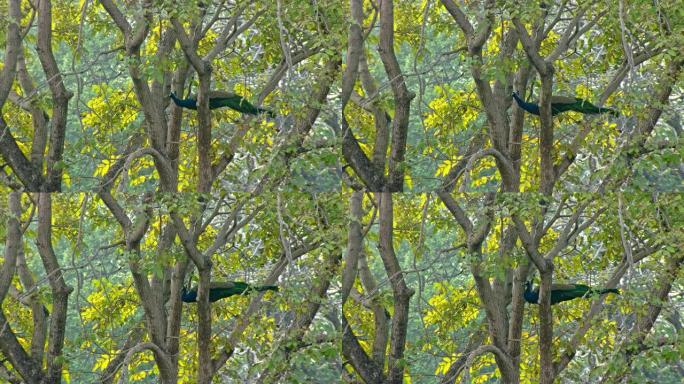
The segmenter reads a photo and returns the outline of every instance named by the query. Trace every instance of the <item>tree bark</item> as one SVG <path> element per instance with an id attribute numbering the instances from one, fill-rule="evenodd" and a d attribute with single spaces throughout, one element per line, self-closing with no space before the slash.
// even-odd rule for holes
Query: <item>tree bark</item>
<path id="1" fill-rule="evenodd" d="M 377 194 L 379 209 L 379 236 L 378 249 L 393 291 L 394 307 L 391 326 L 390 347 L 390 352 L 388 360 L 388 383 L 402 383 L 406 363 L 404 359 L 404 353 L 408 323 L 409 301 L 414 292 L 407 287 L 401 267 L 394 251 L 393 240 L 393 198 L 391 193 L 385 192 Z"/>
<path id="2" fill-rule="evenodd" d="M 62 356 L 65 334 L 68 298 L 73 289 L 65 283 L 62 271 L 52 246 L 52 199 L 50 194 L 41 192 L 38 196 L 38 212 L 37 247 L 47 274 L 52 294 L 52 310 L 50 318 L 47 360 L 47 374 L 43 379 L 43 383 L 57 383 L 61 382 L 62 369 L 64 360 Z"/>
<path id="3" fill-rule="evenodd" d="M 21 216 L 20 199 L 21 193 L 14 191 L 8 195 L 8 203 L 10 210 L 10 214 L 7 219 L 7 230 L 4 249 L 3 263 L 0 269 L 0 304 L 4 301 L 16 269 L 18 255 L 22 246 L 22 235 L 21 224 L 19 220 Z M 0 350 L 23 379 L 29 384 L 40 383 L 44 373 L 41 369 L 41 365 L 36 363 L 28 354 L 21 345 L 2 309 L 0 309 Z"/>
<path id="4" fill-rule="evenodd" d="M 66 134 L 68 105 L 68 101 L 74 94 L 67 90 L 64 84 L 61 72 L 52 51 L 52 8 L 50 0 L 39 1 L 38 12 L 38 23 L 37 52 L 52 95 L 53 106 L 52 115 L 50 119 L 51 126 L 50 133 L 50 144 L 48 150 L 47 164 L 46 185 L 42 190 L 50 192 L 61 192 L 61 181 L 64 168 L 58 165 L 62 162 Z"/>
<path id="5" fill-rule="evenodd" d="M 392 122 L 391 144 L 388 168 L 389 175 L 387 189 L 391 192 L 402 192 L 403 188 L 405 169 L 404 160 L 408 130 L 410 110 L 410 103 L 414 96 L 408 89 L 394 51 L 394 7 L 393 0 L 382 0 L 380 4 L 380 27 L 378 49 L 379 54 L 390 83 L 394 99 L 394 118 Z"/>

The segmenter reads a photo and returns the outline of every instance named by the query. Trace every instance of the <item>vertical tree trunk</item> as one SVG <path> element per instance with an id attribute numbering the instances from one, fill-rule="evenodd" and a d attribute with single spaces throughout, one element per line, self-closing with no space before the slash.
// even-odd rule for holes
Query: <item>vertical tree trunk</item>
<path id="1" fill-rule="evenodd" d="M 52 218 L 51 193 L 39 193 L 38 198 L 38 222 L 37 247 L 47 273 L 52 295 L 52 311 L 50 316 L 47 361 L 47 374 L 43 380 L 44 383 L 60 383 L 64 360 L 62 354 L 65 335 L 68 296 L 73 289 L 65 284 L 62 271 L 52 246 Z"/>
<path id="2" fill-rule="evenodd" d="M 404 159 L 406 148 L 411 100 L 414 96 L 407 88 L 400 66 L 394 51 L 394 5 L 392 0 L 384 0 L 380 2 L 379 19 L 380 29 L 378 47 L 379 54 L 391 86 L 394 100 L 394 117 L 392 124 L 391 147 L 388 168 L 389 175 L 387 189 L 392 192 L 398 192 L 403 191 L 404 175 Z"/>
<path id="3" fill-rule="evenodd" d="M 553 75 L 553 67 L 548 65 L 549 74 L 540 75 L 542 82 L 540 101 L 540 119 L 541 123 L 540 138 L 540 181 L 539 192 L 550 196 L 553 190 L 555 181 L 553 155 L 554 130 L 551 104 Z"/>
<path id="4" fill-rule="evenodd" d="M 197 191 L 204 194 L 210 192 L 213 179 L 212 171 L 211 124 L 211 112 L 209 108 L 209 97 L 211 77 L 211 68 L 207 63 L 204 74 L 199 72 L 200 86 L 197 98 L 198 126 L 197 146 L 198 158 L 198 171 L 199 179 Z"/>
<path id="5" fill-rule="evenodd" d="M 540 271 L 541 281 L 539 291 L 539 314 L 540 322 L 539 341 L 540 363 L 540 384 L 552 384 L 554 379 L 554 375 L 553 356 L 552 352 L 553 346 L 553 315 L 551 303 L 551 288 L 553 272 L 552 266 L 546 271 Z"/>
<path id="6" fill-rule="evenodd" d="M 0 268 L 0 304 L 2 304 L 10 286 L 16 269 L 16 261 L 19 256 L 20 249 L 23 245 L 22 238 L 21 224 L 19 220 L 21 216 L 20 199 L 20 192 L 12 191 L 8 197 L 8 203 L 10 210 L 6 223 L 7 229 L 4 247 L 3 263 Z M 32 357 L 28 355 L 19 342 L 11 327 L 0 305 L 0 350 L 4 357 L 8 360 L 24 381 L 30 384 L 38 384 L 44 374 L 41 370 L 41 364 L 36 364 Z"/>
<path id="7" fill-rule="evenodd" d="M 380 201 L 379 206 L 379 238 L 378 249 L 393 290 L 394 306 L 394 312 L 391 325 L 390 350 L 388 361 L 388 384 L 399 384 L 403 382 L 404 371 L 405 367 L 404 354 L 408 324 L 409 301 L 414 291 L 407 287 L 401 267 L 394 251 L 393 242 L 393 208 L 392 193 L 384 192 L 377 195 Z"/>
<path id="8" fill-rule="evenodd" d="M 199 277 L 197 303 L 198 305 L 198 334 L 197 338 L 198 344 L 199 360 L 198 383 L 203 384 L 211 384 L 213 374 L 213 370 L 211 356 L 211 310 L 209 300 L 210 277 L 211 267 L 206 267 L 198 270 Z"/>
<path id="9" fill-rule="evenodd" d="M 508 346 L 508 352 L 514 366 L 519 367 L 520 365 L 521 343 L 522 339 L 524 308 L 525 302 L 523 296 L 524 284 L 530 267 L 529 260 L 523 260 L 521 265 L 515 269 L 514 273 L 511 300 L 511 317 L 509 325 Z"/>
<path id="10" fill-rule="evenodd" d="M 68 102 L 73 94 L 65 88 L 60 70 L 52 51 L 52 9 L 50 0 L 43 0 L 39 2 L 37 52 L 48 82 L 52 96 L 53 104 L 52 115 L 50 119 L 51 124 L 50 141 L 46 166 L 47 170 L 46 185 L 42 190 L 53 192 L 61 191 L 61 180 L 64 168 L 58 166 L 58 162 L 62 161 L 66 133 Z"/>

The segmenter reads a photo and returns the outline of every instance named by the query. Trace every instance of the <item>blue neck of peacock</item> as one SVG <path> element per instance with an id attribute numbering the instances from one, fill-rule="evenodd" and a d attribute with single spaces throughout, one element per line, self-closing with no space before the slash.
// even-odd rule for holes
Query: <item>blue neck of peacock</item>
<path id="1" fill-rule="evenodd" d="M 196 100 L 191 98 L 187 99 L 180 99 L 173 93 L 171 93 L 170 96 L 174 102 L 174 103 L 180 107 L 192 109 L 196 109 L 197 108 L 196 104 Z"/>
<path id="2" fill-rule="evenodd" d="M 525 283 L 525 287 L 524 296 L 525 300 L 531 303 L 537 303 L 538 301 L 538 293 L 533 292 L 532 289 L 532 283 L 529 281 Z"/>
<path id="3" fill-rule="evenodd" d="M 519 97 L 517 93 L 513 93 L 513 97 L 521 108 L 532 114 L 536 115 L 540 115 L 539 106 L 536 104 L 526 102 Z"/>

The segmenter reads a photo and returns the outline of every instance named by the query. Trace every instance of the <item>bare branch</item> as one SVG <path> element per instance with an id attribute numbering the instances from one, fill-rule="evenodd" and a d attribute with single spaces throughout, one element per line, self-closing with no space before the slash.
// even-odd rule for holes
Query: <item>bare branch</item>
<path id="1" fill-rule="evenodd" d="M 128 366 L 134 355 L 145 350 L 149 350 L 153 352 L 157 358 L 161 357 L 160 361 L 165 361 L 171 368 L 171 362 L 168 358 L 164 351 L 155 344 L 150 342 L 144 342 L 138 344 L 132 348 L 128 350 L 125 358 L 122 364 L 123 369 L 119 377 L 118 384 L 123 384 L 128 382 Z"/>
<path id="2" fill-rule="evenodd" d="M 494 354 L 497 358 L 497 362 L 500 361 L 504 362 L 504 369 L 510 372 L 515 372 L 516 370 L 507 354 L 497 347 L 493 345 L 482 345 L 470 353 L 463 368 L 466 373 L 466 376 L 469 376 L 469 368 L 477 357 L 485 353 L 490 353 Z"/>
<path id="3" fill-rule="evenodd" d="M 388 169 L 389 174 L 388 187 L 391 192 L 403 191 L 403 187 L 405 170 L 403 165 L 406 148 L 410 108 L 410 103 L 415 95 L 408 91 L 403 75 L 394 51 L 394 8 L 392 0 L 382 0 L 380 7 L 380 27 L 378 49 L 385 70 L 389 79 L 394 99 L 394 115 L 391 139 L 392 141 Z"/>
<path id="4" fill-rule="evenodd" d="M 441 0 L 442 3 L 447 10 L 457 23 L 468 39 L 474 35 L 474 28 L 468 20 L 466 16 L 457 4 L 452 0 Z"/>
<path id="5" fill-rule="evenodd" d="M 547 75 L 549 66 L 542 56 L 541 58 L 535 43 L 527 30 L 520 20 L 519 18 L 513 18 L 513 22 L 518 30 L 519 37 L 525 51 L 528 57 L 537 70 L 541 75 Z"/>
<path id="6" fill-rule="evenodd" d="M 440 198 L 444 204 L 451 213 L 468 237 L 472 235 L 473 229 L 472 223 L 463 210 L 456 201 L 451 195 L 451 194 L 445 191 L 438 191 L 437 193 Z"/>

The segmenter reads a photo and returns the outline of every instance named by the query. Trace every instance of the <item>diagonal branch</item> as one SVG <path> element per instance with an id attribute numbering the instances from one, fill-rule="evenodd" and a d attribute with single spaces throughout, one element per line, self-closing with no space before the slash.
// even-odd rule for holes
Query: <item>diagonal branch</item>
<path id="1" fill-rule="evenodd" d="M 585 335 L 592 326 L 592 321 L 602 310 L 605 297 L 601 295 L 598 299 L 593 301 L 589 311 L 583 318 L 579 327 L 572 336 L 568 345 L 562 352 L 559 359 L 554 362 L 554 372 L 557 377 L 567 366 L 571 362 L 575 355 L 578 347 Z M 607 288 L 615 288 L 630 266 L 630 264 L 626 257 L 623 260 L 613 272 L 607 283 L 603 285 Z M 633 251 L 633 262 L 637 263 L 661 249 L 661 246 L 652 246 L 639 250 Z"/>
<path id="2" fill-rule="evenodd" d="M 462 369 L 466 372 L 466 376 L 469 376 L 469 368 L 477 357 L 481 355 L 486 353 L 490 353 L 494 354 L 497 358 L 497 362 L 500 361 L 504 363 L 504 367 L 503 367 L 506 371 L 513 372 L 517 371 L 516 367 L 512 363 L 510 359 L 507 354 L 497 347 L 493 345 L 482 345 L 477 348 L 470 353 L 463 368 Z"/>
<path id="3" fill-rule="evenodd" d="M 449 13 L 454 19 L 457 23 L 467 38 L 468 38 L 474 34 L 474 28 L 458 5 L 452 0 L 440 0 Z"/>
<path id="4" fill-rule="evenodd" d="M 473 227 L 472 223 L 464 211 L 452 196 L 447 192 L 442 190 L 437 192 L 438 195 L 444 204 L 451 213 L 461 227 L 465 231 L 466 236 L 470 237 L 473 231 Z"/>
<path id="5" fill-rule="evenodd" d="M 145 350 L 149 350 L 153 352 L 158 361 L 162 362 L 166 365 L 164 368 L 168 369 L 173 367 L 171 361 L 164 351 L 160 347 L 153 343 L 149 342 L 144 342 L 138 344 L 132 348 L 128 350 L 122 364 L 123 369 L 119 377 L 118 384 L 128 383 L 128 366 L 134 355 L 141 352 Z"/>
<path id="6" fill-rule="evenodd" d="M 547 74 L 549 65 L 541 55 L 539 54 L 537 46 L 527 30 L 518 17 L 514 17 L 513 22 L 518 31 L 520 41 L 526 54 L 536 69 L 542 76 Z"/>

